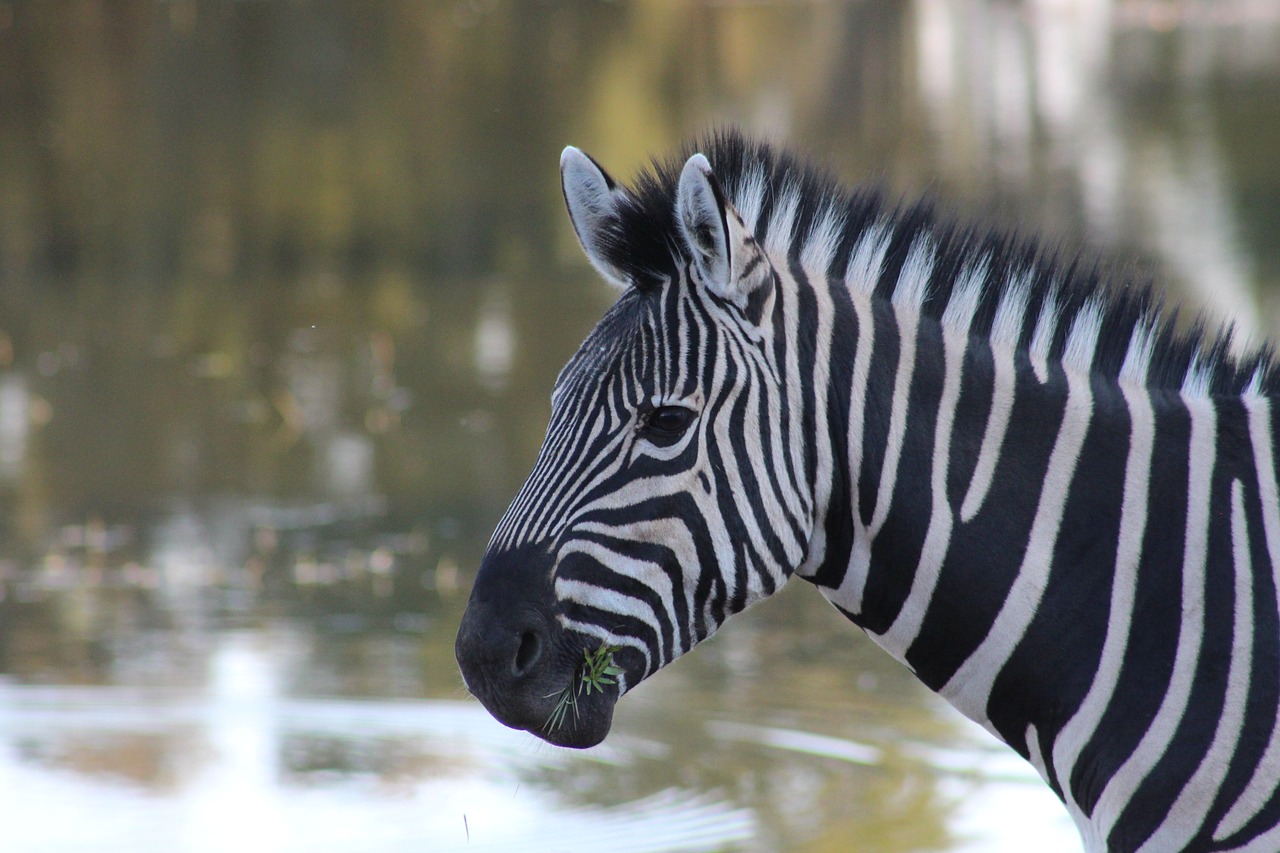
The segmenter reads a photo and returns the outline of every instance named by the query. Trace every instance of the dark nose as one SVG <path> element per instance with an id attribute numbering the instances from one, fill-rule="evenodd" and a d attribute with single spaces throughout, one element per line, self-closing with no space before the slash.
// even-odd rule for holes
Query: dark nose
<path id="1" fill-rule="evenodd" d="M 456 637 L 455 652 L 467 688 L 501 721 L 512 727 L 525 728 L 545 724 L 547 696 L 558 691 L 554 683 L 555 641 L 562 631 L 555 619 L 548 558 L 526 554 L 485 555 Z"/>
<path id="2" fill-rule="evenodd" d="M 473 678 L 494 681 L 500 686 L 518 682 L 536 674 L 548 655 L 549 631 L 541 612 L 522 603 L 500 603 L 478 600 L 473 596 L 463 617 L 456 640 L 455 652 L 467 684 L 474 690 Z"/>

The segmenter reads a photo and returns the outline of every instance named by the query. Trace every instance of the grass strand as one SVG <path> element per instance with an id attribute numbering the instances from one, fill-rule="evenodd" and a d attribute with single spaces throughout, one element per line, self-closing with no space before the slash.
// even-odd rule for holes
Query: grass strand
<path id="1" fill-rule="evenodd" d="M 557 731 L 564 725 L 571 711 L 574 725 L 579 720 L 578 697 L 584 693 L 589 697 L 593 691 L 603 693 L 606 686 L 615 685 L 617 677 L 625 671 L 614 663 L 613 656 L 622 647 L 614 645 L 603 644 L 594 651 L 584 648 L 584 658 L 576 670 L 569 686 L 562 691 L 555 707 L 544 725 L 544 730 L 550 733 Z"/>

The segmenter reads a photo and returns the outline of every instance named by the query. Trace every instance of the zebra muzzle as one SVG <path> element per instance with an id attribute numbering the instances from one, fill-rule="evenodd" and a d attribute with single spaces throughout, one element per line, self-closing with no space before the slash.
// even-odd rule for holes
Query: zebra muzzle
<path id="1" fill-rule="evenodd" d="M 527 554 L 487 555 L 482 564 L 456 638 L 455 654 L 467 688 L 501 724 L 530 732 L 555 745 L 582 748 L 598 744 L 609 731 L 618 688 L 590 691 L 581 690 L 579 670 L 585 648 L 599 644 L 563 627 L 557 618 L 557 605 L 552 592 L 549 565 L 545 570 Z"/>

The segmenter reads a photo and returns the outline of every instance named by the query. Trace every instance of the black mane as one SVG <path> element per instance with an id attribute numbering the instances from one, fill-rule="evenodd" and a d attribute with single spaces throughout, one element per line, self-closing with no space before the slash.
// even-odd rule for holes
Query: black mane
<path id="1" fill-rule="evenodd" d="M 1242 358 L 1230 355 L 1230 327 L 1208 336 L 1202 319 L 1180 334 L 1176 313 L 1165 310 L 1160 293 L 1148 282 L 1121 275 L 1104 275 L 1098 260 L 1081 257 L 1063 259 L 1034 241 L 979 224 L 965 225 L 939 215 L 929 200 L 889 206 L 880 190 L 849 189 L 820 168 L 733 130 L 714 132 L 688 145 L 675 157 L 655 161 L 632 183 L 630 197 L 622 207 L 617 236 L 606 249 L 613 264 L 627 273 L 642 292 L 671 275 L 686 260 L 675 218 L 675 190 L 683 163 L 696 151 L 706 155 L 729 200 L 740 210 L 762 244 L 784 240 L 789 254 L 796 258 L 811 240 L 821 238 L 819 224 L 835 215 L 841 223 L 829 270 L 842 272 L 857 244 L 877 224 L 889 225 L 891 238 L 873 295 L 891 298 L 909 251 L 920 237 L 928 237 L 934 252 L 932 270 L 919 305 L 921 314 L 941 320 L 961 270 L 981 260 L 986 263 L 986 280 L 969 325 L 972 335 L 988 335 L 1002 297 L 1014 286 L 1026 286 L 1027 299 L 1017 346 L 1027 348 L 1046 300 L 1055 300 L 1057 320 L 1049 358 L 1061 359 L 1072 322 L 1085 306 L 1101 306 L 1100 330 L 1090 369 L 1097 374 L 1118 377 L 1136 327 L 1142 323 L 1155 338 L 1146 385 L 1181 390 L 1194 370 L 1198 389 L 1210 394 L 1238 395 L 1251 385 L 1256 392 L 1273 395 L 1280 391 L 1272 348 L 1267 345 Z M 795 209 L 787 235 L 768 234 L 784 198 L 789 208 L 794 197 Z"/>

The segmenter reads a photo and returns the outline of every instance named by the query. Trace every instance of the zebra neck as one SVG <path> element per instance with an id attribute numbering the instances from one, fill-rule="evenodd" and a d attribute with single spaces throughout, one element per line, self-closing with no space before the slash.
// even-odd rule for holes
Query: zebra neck
<path id="1" fill-rule="evenodd" d="M 1108 591 L 1116 575 L 1122 508 L 1129 501 L 1126 547 L 1137 553 L 1147 516 L 1185 518 L 1188 446 L 1182 446 L 1182 487 L 1170 484 L 1154 497 L 1174 504 L 1147 508 L 1149 466 L 1128 461 L 1132 454 L 1151 456 L 1129 440 L 1159 417 L 1181 426 L 1185 440 L 1192 413 L 1179 394 L 1134 391 L 1051 363 L 1036 363 L 1025 353 L 946 331 L 939 323 L 880 299 L 852 300 L 858 337 L 847 368 L 832 371 L 833 380 L 850 383 L 847 439 L 832 445 L 847 448 L 847 501 L 836 507 L 843 529 L 828 518 L 828 556 L 823 568 L 805 575 L 872 638 L 965 713 L 1027 754 L 1026 725 L 1057 729 L 1063 720 L 1041 720 L 1037 707 L 1061 708 L 1059 690 L 1079 692 L 1092 676 L 1097 657 L 1070 655 L 1045 683 L 1037 641 L 1052 645 L 1070 635 L 1075 648 L 1098 648 L 1107 632 Z M 1074 614 L 1060 635 L 1032 623 L 1046 604 Z M 991 719 L 997 683 L 1019 698 L 1001 709 L 999 727 Z M 1132 559 L 1118 570 L 1137 571 Z"/>
<path id="2" fill-rule="evenodd" d="M 1272 666 L 1280 651 L 1274 566 L 1280 565 L 1280 528 L 1272 400 L 1258 395 L 1212 397 L 1190 390 L 1153 389 L 1083 372 L 978 338 L 966 338 L 883 300 L 852 302 L 856 341 L 846 365 L 832 364 L 832 382 L 847 382 L 848 419 L 833 428 L 832 446 L 848 448 L 834 479 L 847 484 L 845 499 L 830 502 L 825 562 L 801 575 L 931 688 L 1030 760 L 1064 800 L 1089 837 L 1148 832 L 1163 842 L 1197 830 L 1190 817 L 1153 825 L 1176 798 L 1189 798 L 1188 813 L 1222 836 L 1238 829 L 1269 802 L 1280 774 L 1280 673 Z M 1227 767 L 1237 768 L 1233 790 L 1223 787 Z M 1216 790 L 1225 798 L 1208 814 Z"/>

